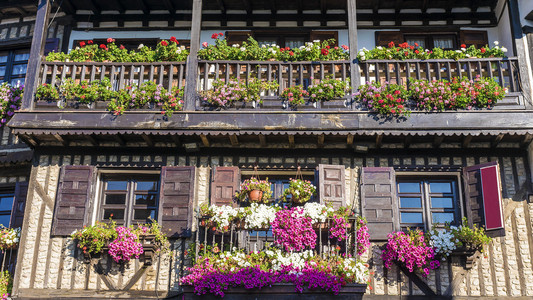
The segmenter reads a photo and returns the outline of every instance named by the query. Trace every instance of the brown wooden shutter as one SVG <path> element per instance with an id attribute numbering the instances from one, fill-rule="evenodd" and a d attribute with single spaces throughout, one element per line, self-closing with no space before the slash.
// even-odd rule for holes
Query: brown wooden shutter
<path id="1" fill-rule="evenodd" d="M 404 42 L 403 32 L 399 31 L 378 31 L 375 33 L 376 41 L 376 46 L 379 46 L 388 47 L 388 45 L 391 41 L 395 43 L 396 47 L 399 44 Z"/>
<path id="2" fill-rule="evenodd" d="M 234 201 L 234 197 L 240 186 L 241 177 L 240 176 L 240 169 L 237 167 L 214 167 L 212 171 L 211 192 L 211 203 L 219 206 L 226 205 L 236 206 L 236 202 Z"/>
<path id="3" fill-rule="evenodd" d="M 245 40 L 246 42 L 251 35 L 252 35 L 252 31 L 227 31 L 226 34 L 226 38 L 227 44 L 231 46 L 231 45 L 236 44 L 242 45 Z"/>
<path id="4" fill-rule="evenodd" d="M 15 189 L 13 206 L 11 214 L 11 223 L 10 227 L 15 228 L 22 227 L 24 215 L 25 205 L 27 197 L 28 187 L 28 182 L 17 182 Z"/>
<path id="5" fill-rule="evenodd" d="M 331 203 L 335 209 L 346 205 L 345 178 L 345 167 L 342 165 L 331 165 L 319 164 L 319 187 L 320 203 L 326 204 L 327 203 Z"/>
<path id="6" fill-rule="evenodd" d="M 396 194 L 396 187 L 395 172 L 393 168 L 379 167 L 367 167 L 362 170 L 361 198 L 362 214 L 367 220 L 371 240 L 387 240 L 387 235 L 394 231 L 399 230 L 398 205 Z"/>
<path id="7" fill-rule="evenodd" d="M 165 233 L 170 237 L 186 237 L 190 236 L 193 213 L 193 203 L 195 195 L 195 166 L 182 166 L 180 167 L 162 167 L 161 182 L 161 190 L 159 208 L 159 220 Z"/>
<path id="8" fill-rule="evenodd" d="M 503 215 L 503 208 L 501 196 L 501 187 L 499 167 L 497 161 L 468 167 L 463 169 L 463 175 L 466 205 L 466 212 L 469 226 L 477 225 L 486 229 L 487 234 L 491 236 L 501 236 L 505 235 Z"/>
<path id="9" fill-rule="evenodd" d="M 87 222 L 88 217 L 87 210 L 89 206 L 91 197 L 91 184 L 93 180 L 94 171 L 94 167 L 90 166 L 64 166 L 61 171 L 60 181 L 58 186 L 57 197 L 54 220 L 52 228 L 52 235 L 69 235 L 74 231 L 82 228 Z"/>
<path id="10" fill-rule="evenodd" d="M 310 40 L 311 42 L 317 40 L 323 41 L 331 39 L 335 39 L 335 43 L 329 45 L 333 47 L 338 46 L 338 32 L 336 31 L 312 31 L 310 34 Z"/>
<path id="11" fill-rule="evenodd" d="M 464 44 L 468 47 L 472 45 L 475 45 L 478 49 L 488 45 L 488 38 L 487 31 L 486 31 L 464 30 L 460 32 L 460 44 Z"/>

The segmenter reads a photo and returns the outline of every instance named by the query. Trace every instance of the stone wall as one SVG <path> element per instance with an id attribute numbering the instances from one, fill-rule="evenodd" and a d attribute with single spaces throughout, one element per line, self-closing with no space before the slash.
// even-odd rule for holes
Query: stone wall
<path id="1" fill-rule="evenodd" d="M 466 156 L 452 152 L 437 155 L 429 149 L 427 154 L 390 156 L 384 157 L 371 154 L 359 155 L 349 155 L 344 152 L 338 156 L 334 153 L 330 157 L 280 155 L 276 157 L 266 156 L 234 156 L 214 155 L 210 156 L 153 154 L 147 155 L 135 155 L 124 153 L 89 155 L 52 155 L 42 154 L 36 157 L 37 162 L 32 169 L 27 205 L 15 282 L 15 293 L 22 294 L 43 289 L 48 291 L 99 290 L 122 289 L 142 266 L 139 261 L 135 261 L 122 271 L 114 264 L 102 261 L 102 266 L 108 274 L 106 278 L 98 275 L 93 264 L 84 264 L 72 240 L 68 238 L 50 236 L 54 205 L 61 166 L 73 164 L 95 165 L 99 167 L 144 168 L 158 168 L 164 165 L 193 165 L 197 167 L 195 206 L 209 201 L 211 168 L 220 165 L 227 166 L 236 165 L 242 168 L 252 169 L 257 161 L 261 168 L 295 170 L 297 164 L 308 169 L 313 169 L 320 163 L 344 165 L 346 169 L 346 191 L 348 202 L 358 214 L 360 210 L 359 181 L 361 166 L 391 166 L 429 171 L 447 170 L 495 160 L 500 162 L 502 182 L 504 188 L 506 237 L 494 239 L 486 251 L 475 260 L 474 267 L 467 271 L 458 260 L 443 263 L 441 268 L 431 274 L 427 279 L 423 279 L 436 294 L 466 296 L 533 296 L 533 284 L 527 281 L 533 278 L 533 245 L 532 224 L 533 206 L 526 201 L 527 182 L 529 177 L 525 155 L 518 151 L 518 155 L 500 156 Z M 179 289 L 178 280 L 188 262 L 183 260 L 183 252 L 190 241 L 174 240 L 170 254 L 155 259 L 154 264 L 149 266 L 131 290 L 148 291 L 158 290 L 162 293 Z M 368 295 L 423 295 L 416 285 L 396 268 L 389 270 L 383 268 L 380 245 L 373 245 L 371 253 L 365 255 L 374 273 L 369 286 Z"/>

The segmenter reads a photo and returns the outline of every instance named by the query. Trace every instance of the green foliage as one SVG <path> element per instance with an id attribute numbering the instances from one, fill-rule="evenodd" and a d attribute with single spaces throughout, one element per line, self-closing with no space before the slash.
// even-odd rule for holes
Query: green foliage
<path id="1" fill-rule="evenodd" d="M 202 92 L 201 97 L 210 104 L 219 107 L 226 107 L 237 101 L 248 102 L 255 101 L 260 104 L 262 103 L 261 94 L 270 90 L 276 90 L 279 84 L 275 81 L 267 81 L 254 78 L 247 81 L 247 82 L 232 78 L 227 83 L 224 79 L 220 79 L 213 82 L 212 89 Z"/>
<path id="2" fill-rule="evenodd" d="M 71 234 L 72 239 L 76 240 L 79 248 L 83 250 L 83 253 L 86 253 L 90 255 L 98 254 L 103 252 L 103 248 L 111 241 L 117 238 L 116 226 L 115 222 L 106 223 L 100 222 L 96 222 L 96 224 L 92 226 L 86 227 Z"/>
<path id="3" fill-rule="evenodd" d="M 468 220 L 465 218 L 463 218 L 463 225 L 458 227 L 448 226 L 445 229 L 450 230 L 459 241 L 458 246 L 474 246 L 472 248 L 483 249 L 484 245 L 488 245 L 492 239 L 486 235 L 485 230 L 474 224 L 472 228 L 465 225 L 468 224 Z"/>
<path id="4" fill-rule="evenodd" d="M 359 91 L 355 94 L 366 108 L 383 116 L 406 116 L 410 115 L 410 112 L 407 108 L 407 100 L 409 95 L 405 87 L 401 85 L 375 82 L 371 82 L 361 86 Z"/>
<path id="5" fill-rule="evenodd" d="M 312 196 L 316 194 L 316 188 L 311 182 L 307 180 L 297 179 L 291 179 L 288 188 L 284 190 L 284 192 L 280 198 L 280 199 L 284 201 L 288 201 L 289 199 L 293 202 L 298 203 L 304 203 L 310 200 Z"/>
<path id="6" fill-rule="evenodd" d="M 5 270 L 6 271 L 0 272 L 0 293 L 1 299 L 8 299 L 9 296 L 11 296 L 13 284 L 13 278 L 9 271 Z"/>
<path id="7" fill-rule="evenodd" d="M 36 98 L 42 100 L 58 100 L 59 98 L 59 92 L 56 87 L 50 84 L 44 83 L 43 84 L 38 86 L 36 90 Z"/>
<path id="8" fill-rule="evenodd" d="M 302 85 L 298 85 L 296 86 L 292 86 L 284 89 L 280 97 L 281 98 L 287 101 L 290 106 L 295 107 L 305 104 L 305 97 L 309 95 L 308 91 L 305 90 Z"/>
<path id="9" fill-rule="evenodd" d="M 253 177 L 245 180 L 241 183 L 240 191 L 236 193 L 235 197 L 241 201 L 243 201 L 252 190 L 259 190 L 263 192 L 262 199 L 261 197 L 261 202 L 267 203 L 272 196 L 271 184 L 266 177 L 266 180 L 260 180 L 257 178 Z"/>
<path id="10" fill-rule="evenodd" d="M 348 78 L 345 80 L 329 78 L 326 78 L 322 80 L 316 80 L 316 83 L 308 86 L 307 92 L 308 92 L 310 101 L 320 101 L 318 100 L 328 101 L 334 99 L 338 99 L 344 97 L 351 90 L 350 85 L 350 79 Z"/>

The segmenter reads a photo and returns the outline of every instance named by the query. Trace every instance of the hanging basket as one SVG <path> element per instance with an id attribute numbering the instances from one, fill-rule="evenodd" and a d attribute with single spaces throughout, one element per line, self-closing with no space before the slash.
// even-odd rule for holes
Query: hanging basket
<path id="1" fill-rule="evenodd" d="M 263 191 L 259 190 L 253 190 L 249 192 L 248 193 L 248 199 L 250 203 L 258 203 L 262 201 L 263 193 Z"/>

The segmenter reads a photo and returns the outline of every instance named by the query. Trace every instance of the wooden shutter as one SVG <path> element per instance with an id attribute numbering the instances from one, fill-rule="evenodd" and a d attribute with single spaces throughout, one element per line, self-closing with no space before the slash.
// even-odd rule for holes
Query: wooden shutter
<path id="1" fill-rule="evenodd" d="M 396 190 L 395 173 L 393 168 L 379 167 L 367 167 L 362 170 L 361 198 L 362 214 L 367 220 L 371 240 L 387 240 L 387 235 L 394 231 L 399 230 L 398 205 L 396 195 Z"/>
<path id="2" fill-rule="evenodd" d="M 487 31 L 486 31 L 464 30 L 460 32 L 460 44 L 464 44 L 468 47 L 472 45 L 475 45 L 478 49 L 488 45 L 488 38 Z"/>
<path id="3" fill-rule="evenodd" d="M 190 237 L 193 212 L 193 203 L 195 195 L 195 166 L 184 166 L 182 167 L 162 167 L 161 182 L 161 190 L 159 208 L 159 219 L 165 233 L 170 237 Z"/>
<path id="4" fill-rule="evenodd" d="M 388 45 L 391 41 L 395 43 L 396 47 L 399 44 L 404 42 L 403 33 L 400 31 L 379 31 L 375 33 L 376 39 L 376 46 L 379 46 L 388 47 Z"/>
<path id="5" fill-rule="evenodd" d="M 503 211 L 500 176 L 499 167 L 497 161 L 484 164 L 468 167 L 463 170 L 463 176 L 465 188 L 466 210 L 469 226 L 477 225 L 486 229 L 488 235 L 495 236 L 501 236 L 505 234 L 504 226 Z"/>
<path id="6" fill-rule="evenodd" d="M 242 45 L 245 40 L 246 42 L 251 35 L 252 35 L 252 31 L 228 31 L 227 30 L 226 35 L 227 44 L 231 46 L 234 44 L 237 44 Z"/>
<path id="7" fill-rule="evenodd" d="M 91 184 L 93 180 L 94 171 L 94 167 L 90 166 L 64 166 L 61 171 L 60 181 L 58 187 L 57 196 L 54 219 L 52 230 L 52 235 L 61 235 L 65 236 L 69 235 L 74 231 L 82 228 L 87 222 L 88 217 L 87 210 L 89 206 L 91 197 Z"/>
<path id="8" fill-rule="evenodd" d="M 338 32 L 336 31 L 312 31 L 310 34 L 310 40 L 311 42 L 317 40 L 323 41 L 331 39 L 335 39 L 335 43 L 329 45 L 332 47 L 338 46 Z"/>
<path id="9" fill-rule="evenodd" d="M 238 167 L 214 167 L 212 171 L 211 194 L 211 203 L 219 206 L 226 205 L 236 206 L 236 202 L 234 201 L 234 197 L 240 186 L 241 177 L 240 176 L 240 171 Z"/>
<path id="10" fill-rule="evenodd" d="M 335 209 L 346 205 L 345 178 L 345 167 L 342 165 L 331 165 L 319 164 L 319 189 L 320 203 L 326 204 L 327 203 L 331 203 Z"/>
<path id="11" fill-rule="evenodd" d="M 22 227 L 24 215 L 25 205 L 27 197 L 28 187 L 28 182 L 17 182 L 15 189 L 13 206 L 11 214 L 11 223 L 10 227 L 15 228 Z"/>

